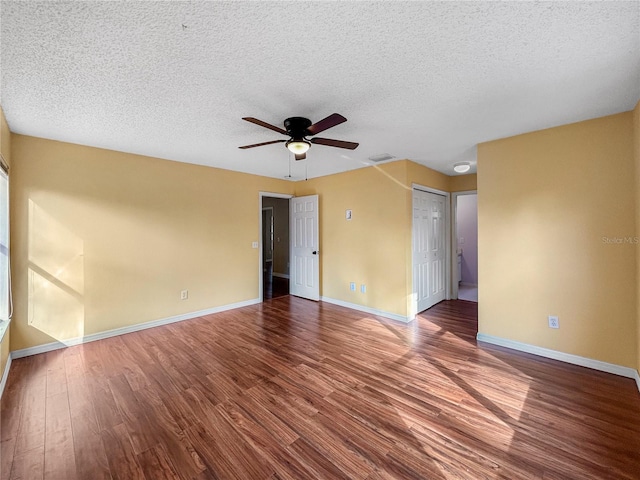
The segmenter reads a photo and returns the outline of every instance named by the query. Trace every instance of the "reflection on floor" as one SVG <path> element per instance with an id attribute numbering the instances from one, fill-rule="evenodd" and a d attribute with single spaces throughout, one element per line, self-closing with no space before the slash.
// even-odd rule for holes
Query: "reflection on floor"
<path id="1" fill-rule="evenodd" d="M 267 262 L 264 270 L 263 283 L 263 301 L 284 296 L 289 294 L 289 279 L 276 276 L 273 275 L 272 270 L 272 262 Z"/>
<path id="2" fill-rule="evenodd" d="M 478 302 L 478 286 L 472 286 L 460 284 L 458 292 L 458 299 L 470 301 L 474 302 Z"/>

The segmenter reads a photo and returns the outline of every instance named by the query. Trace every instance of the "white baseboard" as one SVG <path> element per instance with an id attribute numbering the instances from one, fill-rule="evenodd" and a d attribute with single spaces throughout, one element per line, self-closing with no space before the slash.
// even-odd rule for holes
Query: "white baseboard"
<path id="1" fill-rule="evenodd" d="M 334 299 L 327 297 L 321 296 L 320 299 L 321 301 L 344 307 L 359 311 L 373 315 L 379 316 L 387 318 L 405 323 L 409 323 L 412 319 L 401 315 L 379 310 L 373 308 L 351 303 L 340 300 Z"/>
<path id="2" fill-rule="evenodd" d="M 7 360 L 2 377 L 0 381 L 0 398 L 1 398 L 5 388 L 8 377 L 9 372 L 12 360 L 12 356 L 11 352 L 8 356 Z"/>
<path id="3" fill-rule="evenodd" d="M 274 277 L 276 277 L 288 279 L 290 278 L 290 275 L 288 274 L 279 273 L 273 272 L 272 275 Z"/>
<path id="4" fill-rule="evenodd" d="M 259 298 L 249 300 L 198 311 L 183 314 L 152 321 L 124 327 L 70 339 L 63 342 L 54 342 L 46 344 L 14 351 L 11 353 L 11 357 L 15 359 L 51 351 L 67 347 L 81 344 L 138 331 L 187 320 L 207 315 L 256 304 L 262 302 Z"/>
<path id="5" fill-rule="evenodd" d="M 629 378 L 634 378 L 640 391 L 640 377 L 637 370 L 631 368 L 605 362 L 576 355 L 553 350 L 533 345 L 480 333 L 477 333 L 477 341 L 509 348 L 515 350 L 540 356 L 609 373 Z"/>

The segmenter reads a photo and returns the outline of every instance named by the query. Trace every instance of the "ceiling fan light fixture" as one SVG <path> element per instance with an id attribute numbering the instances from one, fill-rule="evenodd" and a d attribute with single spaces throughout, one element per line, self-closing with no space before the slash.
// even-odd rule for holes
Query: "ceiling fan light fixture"
<path id="1" fill-rule="evenodd" d="M 286 142 L 286 146 L 288 150 L 297 155 L 304 154 L 310 149 L 311 143 L 303 139 L 292 139 Z"/>
<path id="2" fill-rule="evenodd" d="M 455 164 L 453 168 L 455 172 L 460 173 L 465 173 L 471 169 L 470 164 L 467 162 L 463 162 Z"/>

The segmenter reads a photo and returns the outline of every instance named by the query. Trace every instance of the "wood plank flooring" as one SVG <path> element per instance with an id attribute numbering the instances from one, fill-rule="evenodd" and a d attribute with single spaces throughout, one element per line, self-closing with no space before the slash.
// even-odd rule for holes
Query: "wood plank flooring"
<path id="1" fill-rule="evenodd" d="M 477 304 L 463 301 L 442 302 L 408 326 L 339 307 L 286 296 L 252 306 L 14 361 L 1 404 L 1 479 L 147 479 L 369 479 L 640 479 L 640 395 L 633 380 L 476 343 Z"/>

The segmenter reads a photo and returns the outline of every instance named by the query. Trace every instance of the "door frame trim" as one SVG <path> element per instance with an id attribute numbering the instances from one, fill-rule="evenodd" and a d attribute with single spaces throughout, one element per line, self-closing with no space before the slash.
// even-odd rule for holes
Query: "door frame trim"
<path id="1" fill-rule="evenodd" d="M 473 194 L 477 195 L 477 189 L 475 190 L 469 190 L 452 193 L 451 202 L 452 221 L 451 222 L 451 251 L 456 253 L 456 255 L 452 255 L 451 266 L 452 272 L 457 271 L 457 200 L 459 196 L 473 195 Z M 451 299 L 458 299 L 458 283 L 452 274 L 451 283 Z"/>
<path id="2" fill-rule="evenodd" d="M 414 256 L 414 233 L 413 210 L 413 191 L 417 190 L 438 195 L 445 197 L 445 222 L 444 222 L 445 236 L 445 300 L 451 299 L 451 284 L 452 280 L 451 269 L 452 264 L 451 245 L 451 193 L 441 190 L 415 183 L 412 183 L 411 208 L 411 250 L 412 254 L 411 259 L 411 290 L 409 310 L 409 318 L 412 319 L 416 317 L 419 312 L 417 310 L 417 294 L 414 282 L 415 275 L 414 268 L 415 261 Z"/>
<path id="3" fill-rule="evenodd" d="M 264 286 L 263 277 L 263 257 L 262 253 L 263 249 L 262 240 L 262 213 L 263 197 L 290 199 L 295 196 L 292 194 L 287 194 L 259 191 L 258 212 L 258 281 L 259 287 L 258 296 L 259 302 L 264 302 L 263 295 Z"/>

